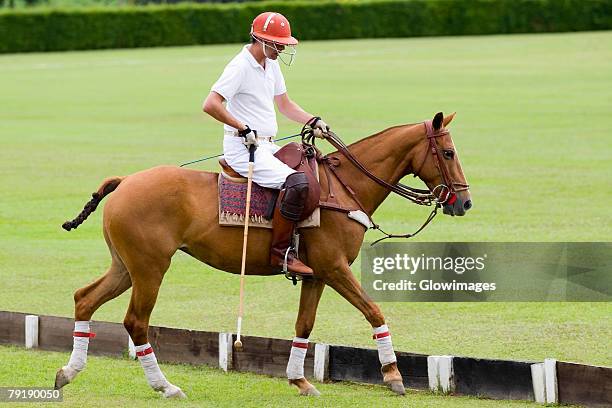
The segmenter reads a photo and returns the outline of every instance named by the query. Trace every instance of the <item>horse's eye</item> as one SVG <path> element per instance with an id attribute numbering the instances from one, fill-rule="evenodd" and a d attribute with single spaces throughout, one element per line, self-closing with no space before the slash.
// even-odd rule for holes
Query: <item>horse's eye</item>
<path id="1" fill-rule="evenodd" d="M 452 150 L 443 150 L 443 157 L 448 160 L 452 160 L 454 157 L 454 151 Z"/>

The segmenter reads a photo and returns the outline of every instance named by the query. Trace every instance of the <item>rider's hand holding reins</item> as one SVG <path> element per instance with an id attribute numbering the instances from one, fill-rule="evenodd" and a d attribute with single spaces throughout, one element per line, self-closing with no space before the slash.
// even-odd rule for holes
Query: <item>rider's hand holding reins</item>
<path id="1" fill-rule="evenodd" d="M 250 151 L 251 146 L 253 146 L 258 147 L 257 132 L 258 131 L 250 129 L 249 125 L 245 125 L 246 127 L 245 129 L 238 132 L 239 136 L 240 136 L 244 138 L 243 143 Z"/>
<path id="2" fill-rule="evenodd" d="M 313 129 L 313 133 L 315 137 L 322 139 L 326 137 L 324 135 L 328 133 L 330 129 L 329 125 L 325 122 L 319 117 L 316 116 L 312 118 L 306 123 Z"/>

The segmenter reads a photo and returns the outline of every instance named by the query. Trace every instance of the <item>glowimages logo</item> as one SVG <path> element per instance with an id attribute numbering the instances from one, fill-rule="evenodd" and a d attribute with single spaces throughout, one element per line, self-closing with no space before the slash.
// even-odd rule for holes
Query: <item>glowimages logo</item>
<path id="1" fill-rule="evenodd" d="M 376 247 L 366 246 L 362 248 L 361 279 L 363 288 L 375 301 L 432 301 L 436 302 L 529 301 L 612 301 L 612 275 L 610 271 L 612 263 L 612 243 L 604 242 L 449 242 L 388 242 Z"/>

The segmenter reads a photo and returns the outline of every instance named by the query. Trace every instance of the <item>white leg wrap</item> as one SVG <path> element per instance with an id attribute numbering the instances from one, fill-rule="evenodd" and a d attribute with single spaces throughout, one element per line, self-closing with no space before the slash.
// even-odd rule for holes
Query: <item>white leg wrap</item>
<path id="1" fill-rule="evenodd" d="M 162 392 L 164 397 L 169 398 L 184 398 L 186 397 L 180 388 L 168 382 L 164 375 L 160 369 L 154 352 L 150 344 L 147 343 L 143 345 L 135 346 L 136 354 L 144 370 L 146 378 L 149 384 L 154 390 Z"/>
<path id="2" fill-rule="evenodd" d="M 379 327 L 373 329 L 374 336 L 373 336 L 376 341 L 377 345 L 378 353 L 380 362 L 383 366 L 397 361 L 394 351 L 389 330 L 386 324 Z"/>
<path id="3" fill-rule="evenodd" d="M 157 391 L 164 391 L 170 384 L 160 370 L 156 357 L 150 344 L 148 343 L 143 345 L 135 346 L 136 353 L 145 373 L 146 378 L 150 386 Z"/>
<path id="4" fill-rule="evenodd" d="M 73 336 L 73 350 L 69 362 L 67 366 L 72 369 L 78 372 L 82 371 L 86 367 L 88 347 L 90 339 L 89 337 L 81 337 Z M 75 327 L 74 332 L 81 333 L 90 333 L 90 321 L 75 321 Z"/>
<path id="5" fill-rule="evenodd" d="M 304 362 L 308 347 L 309 340 L 304 338 L 294 337 L 291 352 L 286 372 L 288 379 L 297 379 L 304 378 Z"/>
<path id="6" fill-rule="evenodd" d="M 86 367 L 88 347 L 90 338 L 89 336 L 82 337 L 86 334 L 90 333 L 90 321 L 75 321 L 75 325 L 74 334 L 80 334 L 79 336 L 75 335 L 73 337 L 73 350 L 68 364 L 62 368 L 65 377 L 68 382 L 72 381 L 80 371 L 82 371 Z"/>

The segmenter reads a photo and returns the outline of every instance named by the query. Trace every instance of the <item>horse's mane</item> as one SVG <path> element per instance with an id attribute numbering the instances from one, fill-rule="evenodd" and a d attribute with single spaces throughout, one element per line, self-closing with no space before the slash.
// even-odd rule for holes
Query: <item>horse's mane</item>
<path id="1" fill-rule="evenodd" d="M 419 122 L 417 123 L 413 123 L 393 126 L 385 129 L 374 134 L 366 137 L 350 144 L 346 147 L 351 148 L 352 148 L 356 147 L 362 143 L 364 143 L 369 140 L 373 138 L 375 138 L 391 130 L 404 127 L 410 127 L 418 125 L 422 123 L 423 122 Z"/>

